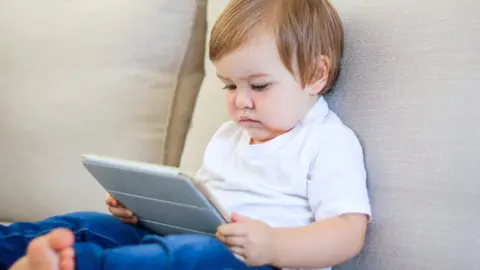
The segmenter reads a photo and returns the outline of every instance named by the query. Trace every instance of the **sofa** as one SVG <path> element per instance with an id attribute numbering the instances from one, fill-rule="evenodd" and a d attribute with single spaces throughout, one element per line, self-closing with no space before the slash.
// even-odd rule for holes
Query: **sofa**
<path id="1" fill-rule="evenodd" d="M 74 211 L 105 211 L 103 190 L 80 164 L 81 154 L 92 153 L 176 166 L 194 173 L 202 161 L 202 154 L 210 137 L 227 117 L 222 101 L 222 91 L 206 52 L 211 27 L 228 0 L 60 1 L 4 0 L 0 5 L 0 222 L 33 221 L 53 215 Z M 340 78 L 333 92 L 326 97 L 330 105 L 357 134 L 364 148 L 373 215 L 364 249 L 357 257 L 335 268 L 345 270 L 421 270 L 480 269 L 480 133 L 480 2 L 472 0 L 456 1 L 371 0 L 348 1 L 332 0 L 343 20 L 346 34 L 346 45 Z"/>

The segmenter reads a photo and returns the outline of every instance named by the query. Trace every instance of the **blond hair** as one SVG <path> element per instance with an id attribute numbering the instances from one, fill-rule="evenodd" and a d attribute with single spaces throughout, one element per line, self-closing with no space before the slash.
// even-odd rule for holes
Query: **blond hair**
<path id="1" fill-rule="evenodd" d="M 272 30 L 275 37 L 278 50 L 282 61 L 286 68 L 295 76 L 295 67 L 297 67 L 302 86 L 313 82 L 317 74 L 317 62 L 322 55 L 329 59 L 328 81 L 321 94 L 326 93 L 333 85 L 338 77 L 344 44 L 344 35 L 342 22 L 337 12 L 327 0 L 232 0 L 223 11 L 217 20 L 212 30 L 209 45 L 209 58 L 213 61 L 218 60 L 225 55 L 234 51 L 246 43 L 251 36 L 255 34 L 255 30 Z"/>

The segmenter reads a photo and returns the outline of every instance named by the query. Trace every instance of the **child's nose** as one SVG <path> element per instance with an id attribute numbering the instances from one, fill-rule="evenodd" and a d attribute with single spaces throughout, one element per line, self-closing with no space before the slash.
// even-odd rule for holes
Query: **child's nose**
<path id="1" fill-rule="evenodd" d="M 253 102 L 248 92 L 248 91 L 237 89 L 236 94 L 236 104 L 237 108 L 243 109 L 246 108 L 253 108 Z"/>

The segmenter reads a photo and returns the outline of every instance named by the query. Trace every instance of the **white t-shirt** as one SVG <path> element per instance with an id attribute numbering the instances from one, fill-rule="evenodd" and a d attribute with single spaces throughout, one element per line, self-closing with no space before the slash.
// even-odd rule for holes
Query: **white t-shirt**
<path id="1" fill-rule="evenodd" d="M 206 185 L 222 206 L 229 212 L 237 212 L 248 217 L 261 220 L 273 227 L 281 227 L 304 226 L 316 220 L 320 220 L 346 213 L 364 213 L 370 216 L 371 212 L 366 183 L 366 175 L 362 148 L 356 136 L 330 109 L 322 96 L 298 125 L 290 131 L 262 144 L 251 145 L 248 133 L 231 121 L 222 125 L 213 137 L 206 148 L 203 165 L 197 173 L 197 177 L 205 181 Z"/>

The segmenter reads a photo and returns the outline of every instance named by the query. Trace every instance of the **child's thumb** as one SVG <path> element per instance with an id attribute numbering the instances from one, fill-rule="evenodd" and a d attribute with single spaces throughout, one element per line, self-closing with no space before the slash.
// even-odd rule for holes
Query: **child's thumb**
<path id="1" fill-rule="evenodd" d="M 239 222 L 246 221 L 248 218 L 239 214 L 235 212 L 233 212 L 231 216 L 232 223 L 233 222 Z"/>

